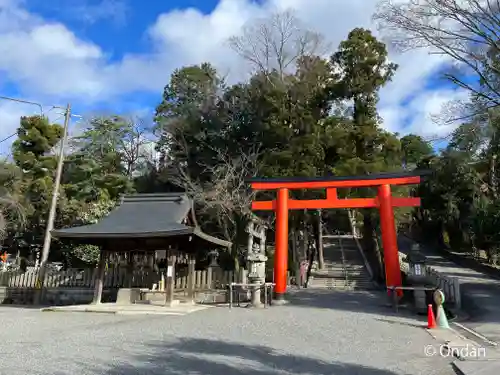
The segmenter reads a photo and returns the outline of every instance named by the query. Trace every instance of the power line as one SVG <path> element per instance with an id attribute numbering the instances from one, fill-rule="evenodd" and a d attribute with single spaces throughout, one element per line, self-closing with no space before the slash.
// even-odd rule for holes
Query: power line
<path id="1" fill-rule="evenodd" d="M 7 137 L 1 140 L 0 139 L 0 144 L 4 142 L 17 135 L 17 131 L 16 133 L 14 133 Z"/>
<path id="2" fill-rule="evenodd" d="M 25 100 L 21 99 L 13 98 L 4 96 L 0 96 L 0 99 L 9 101 L 27 104 L 33 105 L 39 107 L 42 117 L 44 115 L 43 106 L 39 103 Z"/>

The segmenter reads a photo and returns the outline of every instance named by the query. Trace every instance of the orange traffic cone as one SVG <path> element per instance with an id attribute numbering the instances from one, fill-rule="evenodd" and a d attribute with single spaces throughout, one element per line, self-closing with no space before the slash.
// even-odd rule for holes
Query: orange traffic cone
<path id="1" fill-rule="evenodd" d="M 427 328 L 429 329 L 433 329 L 437 328 L 437 326 L 433 310 L 432 305 L 433 304 L 429 304 L 428 307 L 428 323 Z"/>

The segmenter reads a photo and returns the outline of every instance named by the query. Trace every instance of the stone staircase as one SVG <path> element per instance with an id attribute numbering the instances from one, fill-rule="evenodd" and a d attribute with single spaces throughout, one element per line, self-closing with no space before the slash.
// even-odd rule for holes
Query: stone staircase
<path id="1" fill-rule="evenodd" d="M 370 289 L 374 289 L 376 286 L 372 281 L 370 276 L 364 264 L 362 256 L 352 235 L 324 235 L 323 238 L 325 267 L 321 270 L 317 270 L 317 264 L 313 264 L 311 275 L 308 282 L 308 288 L 351 290 L 359 289 L 363 290 Z"/>

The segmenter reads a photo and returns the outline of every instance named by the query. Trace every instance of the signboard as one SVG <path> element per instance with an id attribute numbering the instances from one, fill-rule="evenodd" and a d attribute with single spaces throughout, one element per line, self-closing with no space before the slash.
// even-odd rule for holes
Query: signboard
<path id="1" fill-rule="evenodd" d="M 166 276 L 168 277 L 172 277 L 173 275 L 173 266 L 169 265 L 168 267 L 167 265 L 167 269 Z"/>
<path id="2" fill-rule="evenodd" d="M 416 264 L 414 265 L 415 275 L 418 276 L 422 275 L 422 269 L 420 264 Z"/>

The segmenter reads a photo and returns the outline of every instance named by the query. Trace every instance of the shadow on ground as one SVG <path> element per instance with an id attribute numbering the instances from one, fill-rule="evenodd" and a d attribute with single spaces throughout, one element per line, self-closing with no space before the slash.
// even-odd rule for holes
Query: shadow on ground
<path id="1" fill-rule="evenodd" d="M 410 313 L 403 303 L 397 313 L 392 306 L 386 293 L 382 291 L 343 291 L 312 289 L 302 289 L 300 290 L 291 290 L 288 296 L 291 305 L 295 306 L 311 308 L 322 308 L 327 309 L 349 311 L 357 313 L 374 314 L 388 316 L 397 316 L 406 315 Z"/>
<path id="2" fill-rule="evenodd" d="M 150 355 L 139 356 L 130 360 L 138 364 L 118 365 L 111 369 L 97 369 L 101 375 L 133 375 L 137 374 L 162 375 L 192 374 L 203 375 L 213 375 L 217 374 L 226 375 L 265 375 L 282 374 L 333 375 L 353 374 L 362 375 L 396 375 L 393 372 L 359 365 L 332 361 L 326 362 L 308 357 L 284 354 L 264 346 L 254 346 L 204 339 L 187 338 L 173 343 L 153 345 L 149 346 Z"/>
<path id="3" fill-rule="evenodd" d="M 500 323 L 500 316 L 498 312 L 500 308 L 500 300 L 499 302 L 500 291 L 498 285 L 490 284 L 466 283 L 461 283 L 462 304 L 463 308 L 470 316 L 469 321 L 481 321 L 485 323 Z"/>

